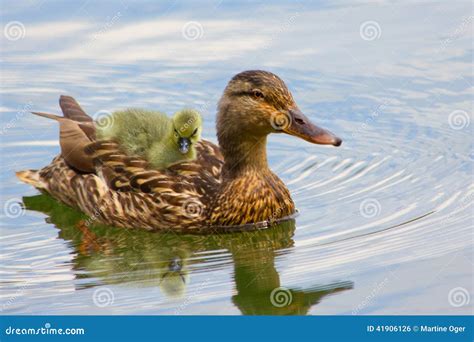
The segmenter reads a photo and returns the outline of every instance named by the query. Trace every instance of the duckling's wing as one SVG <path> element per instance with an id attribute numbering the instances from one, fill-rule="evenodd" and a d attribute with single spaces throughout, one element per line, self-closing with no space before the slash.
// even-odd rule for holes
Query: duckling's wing
<path id="1" fill-rule="evenodd" d="M 170 119 L 164 113 L 142 109 L 132 108 L 123 110 L 115 111 L 111 117 L 110 123 L 102 127 L 98 124 L 97 131 L 97 137 L 101 139 L 117 141 L 123 149 L 130 155 L 137 155 L 143 157 L 147 155 L 147 153 L 154 144 L 159 144 L 166 137 L 173 133 Z"/>

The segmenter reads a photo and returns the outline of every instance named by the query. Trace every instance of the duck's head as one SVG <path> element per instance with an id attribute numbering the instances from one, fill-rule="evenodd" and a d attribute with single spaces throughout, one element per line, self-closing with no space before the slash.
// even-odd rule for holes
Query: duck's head
<path id="1" fill-rule="evenodd" d="M 341 145 L 342 140 L 330 132 L 313 124 L 299 109 L 285 83 L 276 75 L 266 71 L 252 70 L 242 72 L 234 76 L 228 84 L 219 103 L 219 112 L 217 120 L 217 127 L 219 142 L 222 146 L 229 135 L 247 137 L 262 137 L 272 133 L 284 133 L 296 136 L 312 143 L 337 146 Z"/>
<path id="2" fill-rule="evenodd" d="M 175 113 L 172 119 L 173 127 L 174 131 L 173 136 L 174 141 L 178 147 L 179 151 L 183 154 L 187 154 L 193 144 L 197 143 L 200 139 L 201 133 L 202 120 L 201 116 L 197 111 L 190 109 L 185 109 Z"/>

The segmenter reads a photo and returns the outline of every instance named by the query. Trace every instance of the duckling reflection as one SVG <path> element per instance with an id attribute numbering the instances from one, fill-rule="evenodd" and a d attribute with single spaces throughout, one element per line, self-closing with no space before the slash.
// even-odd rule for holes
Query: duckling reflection
<path id="1" fill-rule="evenodd" d="M 233 266 L 233 277 L 236 294 L 231 298 L 233 303 L 244 315 L 304 315 L 324 297 L 353 288 L 352 282 L 340 282 L 305 288 L 295 288 L 283 285 L 275 265 L 275 257 L 283 253 L 289 253 L 294 244 L 293 237 L 295 226 L 294 220 L 286 221 L 266 230 L 228 234 L 202 235 L 177 235 L 173 233 L 152 233 L 136 230 L 131 232 L 124 229 L 84 224 L 85 215 L 57 202 L 46 194 L 23 198 L 26 209 L 41 211 L 49 216 L 47 221 L 56 225 L 60 230 L 59 237 L 72 243 L 77 254 L 73 266 L 78 278 L 98 278 L 105 284 L 124 284 L 128 286 L 158 286 L 163 294 L 170 298 L 180 298 L 184 296 L 192 274 L 189 269 L 196 265 L 206 264 L 206 271 L 211 272 L 220 268 L 208 254 L 213 251 L 226 249 L 230 253 Z M 95 280 L 93 284 L 79 285 L 83 288 L 96 285 Z M 201 258 L 191 257 L 197 255 Z"/>
<path id="2" fill-rule="evenodd" d="M 78 235 L 78 243 L 77 247 L 78 255 L 75 268 L 84 268 L 95 275 L 99 275 L 105 283 L 112 284 L 132 282 L 138 286 L 154 286 L 158 285 L 163 294 L 171 298 L 180 298 L 185 294 L 187 285 L 189 281 L 189 274 L 186 261 L 189 256 L 188 250 L 175 245 L 168 245 L 163 243 L 155 250 L 148 244 L 139 253 L 136 249 L 131 253 L 127 252 L 128 246 L 123 245 L 121 235 L 116 238 L 105 238 L 95 234 L 84 219 L 74 225 L 82 235 Z"/>
<path id="3" fill-rule="evenodd" d="M 186 268 L 183 268 L 184 261 L 178 257 L 174 257 L 168 264 L 168 271 L 164 272 L 159 283 L 160 288 L 164 294 L 169 297 L 173 297 L 178 298 L 183 296 L 185 292 L 186 285 L 189 281 L 189 274 Z"/>

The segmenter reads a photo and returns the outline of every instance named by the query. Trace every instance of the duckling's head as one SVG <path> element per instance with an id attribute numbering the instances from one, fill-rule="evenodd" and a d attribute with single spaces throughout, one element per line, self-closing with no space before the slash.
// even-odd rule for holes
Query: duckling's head
<path id="1" fill-rule="evenodd" d="M 337 146 L 343 141 L 330 132 L 315 125 L 302 113 L 296 104 L 291 93 L 283 81 L 273 73 L 259 70 L 252 70 L 242 72 L 234 76 L 228 84 L 219 103 L 219 112 L 217 120 L 217 132 L 221 147 L 225 141 L 235 137 L 246 137 L 257 138 L 265 136 L 271 133 L 285 133 L 296 136 L 315 144 L 327 144 Z"/>
<path id="2" fill-rule="evenodd" d="M 183 154 L 187 154 L 193 144 L 197 143 L 200 140 L 202 121 L 201 115 L 196 111 L 191 109 L 185 109 L 175 113 L 172 119 L 173 126 L 174 132 L 173 137 L 174 141 L 178 147 L 179 151 Z"/>

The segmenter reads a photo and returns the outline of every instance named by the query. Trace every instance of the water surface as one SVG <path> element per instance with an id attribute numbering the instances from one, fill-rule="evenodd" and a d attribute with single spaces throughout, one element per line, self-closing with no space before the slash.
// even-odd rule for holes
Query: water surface
<path id="1" fill-rule="evenodd" d="M 467 314 L 472 313 L 473 275 L 472 167 L 474 162 L 472 139 L 472 8 L 470 2 L 437 3 L 347 2 L 244 3 L 239 5 L 222 0 L 190 5 L 177 0 L 161 4 L 116 2 L 64 4 L 35 1 L 3 3 L 2 18 L 1 94 L 2 134 L 0 278 L 2 313 L 15 314 Z M 59 94 L 74 95 L 89 114 L 135 106 L 173 112 L 187 105 L 199 109 L 204 115 L 204 137 L 215 142 L 214 120 L 217 102 L 228 80 L 239 71 L 258 68 L 273 71 L 286 81 L 301 109 L 315 122 L 344 138 L 341 148 L 316 146 L 286 135 L 270 136 L 268 148 L 270 166 L 289 187 L 300 213 L 295 220 L 266 231 L 205 236 L 153 233 L 99 226 L 86 228 L 77 223 L 85 217 L 15 179 L 14 171 L 45 166 L 58 152 L 56 124 L 28 114 L 30 110 L 57 112 Z"/>

